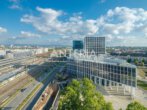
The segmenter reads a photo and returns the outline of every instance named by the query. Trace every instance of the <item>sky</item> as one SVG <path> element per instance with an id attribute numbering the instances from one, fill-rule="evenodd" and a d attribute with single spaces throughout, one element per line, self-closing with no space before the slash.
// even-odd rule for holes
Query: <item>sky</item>
<path id="1" fill-rule="evenodd" d="M 147 0 L 0 0 L 0 44 L 20 44 L 43 45 L 71 45 L 73 40 L 82 40 L 86 36 L 106 36 L 106 46 L 147 46 Z"/>

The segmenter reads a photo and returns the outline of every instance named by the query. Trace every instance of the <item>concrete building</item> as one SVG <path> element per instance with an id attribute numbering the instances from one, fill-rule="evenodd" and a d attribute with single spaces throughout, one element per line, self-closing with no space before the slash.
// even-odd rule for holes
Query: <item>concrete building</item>
<path id="1" fill-rule="evenodd" d="M 0 58 L 4 58 L 5 54 L 6 56 L 6 51 L 2 49 L 1 51 L 0 49 Z"/>
<path id="2" fill-rule="evenodd" d="M 6 52 L 6 58 L 13 58 L 26 57 L 34 55 L 34 53 L 30 50 L 19 49 L 17 50 L 10 50 Z"/>
<path id="3" fill-rule="evenodd" d="M 48 48 L 39 48 L 31 50 L 34 51 L 35 54 L 40 54 L 47 53 L 48 52 Z"/>
<path id="4" fill-rule="evenodd" d="M 105 37 L 85 37 L 84 40 L 84 50 L 85 50 L 87 54 L 91 54 L 91 53 L 95 52 L 95 55 L 101 54 L 105 54 Z"/>

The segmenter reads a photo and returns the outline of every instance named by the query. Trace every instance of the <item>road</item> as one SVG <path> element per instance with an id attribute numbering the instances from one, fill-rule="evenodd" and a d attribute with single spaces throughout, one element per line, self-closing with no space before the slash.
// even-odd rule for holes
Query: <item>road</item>
<path id="1" fill-rule="evenodd" d="M 39 80 L 35 80 L 30 84 L 26 87 L 23 88 L 25 89 L 22 93 L 21 90 L 19 92 L 15 97 L 10 103 L 8 103 L 7 107 L 12 109 L 16 109 L 17 108 L 20 103 L 21 105 L 21 103 L 30 93 L 42 80 L 46 78 L 48 74 L 43 74 L 42 76 L 37 79 Z M 8 109 L 3 109 L 6 110 Z"/>
<path id="2" fill-rule="evenodd" d="M 20 103 L 25 99 L 28 94 L 29 96 L 30 91 L 32 91 L 36 86 L 36 84 L 39 84 L 34 82 L 30 84 L 26 87 L 24 88 L 26 88 L 23 92 L 19 91 L 19 92 L 15 97 L 10 103 L 9 102 L 7 106 L 6 104 L 6 108 L 5 106 L 4 110 L 8 110 L 12 109 L 10 110 L 15 110 Z"/>
<path id="3" fill-rule="evenodd" d="M 45 82 L 41 88 L 34 96 L 33 98 L 32 96 L 32 98 L 23 109 L 24 110 L 31 110 L 35 104 L 36 102 L 39 98 L 42 93 L 47 85 L 53 80 L 57 72 L 59 72 L 60 68 L 62 68 L 62 66 L 60 66 L 56 68 L 50 75 L 49 79 Z"/>

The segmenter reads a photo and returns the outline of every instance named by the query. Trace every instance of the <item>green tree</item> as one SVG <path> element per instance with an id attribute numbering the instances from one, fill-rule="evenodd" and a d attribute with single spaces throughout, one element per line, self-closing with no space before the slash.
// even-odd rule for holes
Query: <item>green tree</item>
<path id="1" fill-rule="evenodd" d="M 142 62 L 145 63 L 145 59 L 143 57 Z"/>
<path id="2" fill-rule="evenodd" d="M 144 62 L 142 60 L 141 65 L 142 66 L 144 66 Z"/>
<path id="3" fill-rule="evenodd" d="M 126 110 L 147 110 L 147 108 L 142 105 L 138 102 L 135 101 L 129 104 L 128 105 Z"/>
<path id="4" fill-rule="evenodd" d="M 92 81 L 86 78 L 82 80 L 72 80 L 72 82 L 62 91 L 60 99 L 59 104 L 58 110 L 113 110 L 112 104 L 110 103 L 106 103 L 103 96 L 97 91 L 95 86 L 92 82 Z"/>
<path id="5" fill-rule="evenodd" d="M 137 65 L 138 65 L 138 59 L 136 57 L 134 60 L 134 64 Z"/>
<path id="6" fill-rule="evenodd" d="M 145 62 L 145 61 L 144 57 L 141 62 L 141 65 L 144 66 Z"/>
<path id="7" fill-rule="evenodd" d="M 127 60 L 128 63 L 131 63 L 132 61 L 131 57 L 130 59 L 129 57 Z"/>

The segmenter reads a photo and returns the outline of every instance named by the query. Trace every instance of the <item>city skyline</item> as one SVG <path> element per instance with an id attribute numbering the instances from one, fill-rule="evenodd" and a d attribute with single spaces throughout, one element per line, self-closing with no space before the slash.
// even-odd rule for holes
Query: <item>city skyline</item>
<path id="1" fill-rule="evenodd" d="M 53 45 L 57 44 L 60 45 L 70 45 L 73 39 L 81 40 L 86 36 L 105 36 L 106 38 L 107 46 L 147 46 L 147 26 L 146 28 L 147 22 L 147 9 L 146 5 L 147 1 L 143 0 L 140 2 L 136 0 L 128 0 L 130 1 L 124 0 L 98 0 L 88 1 L 68 0 L 70 1 L 63 0 L 62 2 L 57 0 L 52 1 L 46 0 L 42 1 L 42 0 L 33 1 L 27 0 L 1 0 L 0 3 L 1 4 L 0 11 L 1 15 L 0 20 L 0 44 L 20 44 Z"/>

